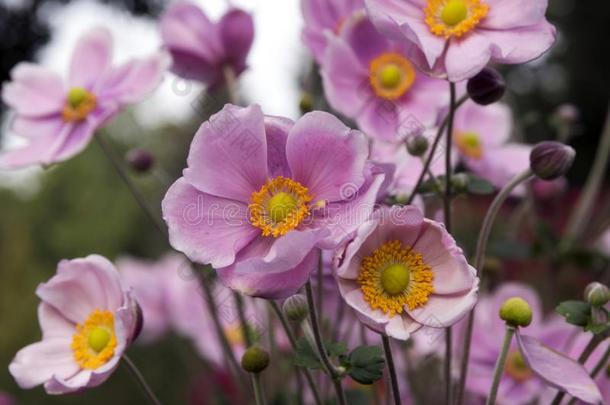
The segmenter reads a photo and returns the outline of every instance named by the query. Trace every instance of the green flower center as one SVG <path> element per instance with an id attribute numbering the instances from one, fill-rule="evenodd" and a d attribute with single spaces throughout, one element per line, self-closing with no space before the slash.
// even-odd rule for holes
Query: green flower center
<path id="1" fill-rule="evenodd" d="M 72 108 L 77 108 L 85 101 L 89 94 L 87 90 L 81 87 L 74 87 L 69 90 L 67 97 L 67 101 Z"/>
<path id="2" fill-rule="evenodd" d="M 468 13 L 468 9 L 466 5 L 463 0 L 450 0 L 443 8 L 441 12 L 441 19 L 443 23 L 449 26 L 456 26 L 467 18 Z"/>
<path id="3" fill-rule="evenodd" d="M 267 206 L 267 210 L 271 219 L 276 223 L 282 222 L 292 213 L 297 209 L 299 205 L 297 199 L 289 193 L 281 191 L 275 194 L 268 200 Z"/>
<path id="4" fill-rule="evenodd" d="M 402 77 L 401 71 L 399 67 L 394 64 L 388 64 L 382 68 L 382 69 L 379 73 L 379 81 L 382 87 L 386 89 L 394 89 L 401 83 Z"/>
<path id="5" fill-rule="evenodd" d="M 88 343 L 91 349 L 98 353 L 102 351 L 108 345 L 110 341 L 112 336 L 110 332 L 106 328 L 100 327 L 95 327 L 90 333 L 88 337 Z"/>
<path id="6" fill-rule="evenodd" d="M 384 291 L 391 296 L 401 294 L 408 287 L 410 279 L 410 271 L 408 267 L 403 264 L 392 264 L 383 270 L 380 277 L 382 286 Z"/>

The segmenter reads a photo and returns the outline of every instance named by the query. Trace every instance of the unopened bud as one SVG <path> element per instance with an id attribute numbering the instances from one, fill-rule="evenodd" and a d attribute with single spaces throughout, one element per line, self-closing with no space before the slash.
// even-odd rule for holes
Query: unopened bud
<path id="1" fill-rule="evenodd" d="M 269 356 L 267 352 L 261 348 L 257 346 L 252 346 L 246 350 L 241 360 L 241 364 L 243 369 L 248 372 L 253 373 L 259 373 L 266 369 L 269 364 L 270 360 Z"/>
<path id="2" fill-rule="evenodd" d="M 314 100 L 311 94 L 307 92 L 304 92 L 301 97 L 301 98 L 299 102 L 299 107 L 302 114 L 305 114 L 312 111 L 314 107 Z"/>
<path id="3" fill-rule="evenodd" d="M 505 301 L 501 307 L 499 313 L 500 318 L 505 321 L 508 325 L 516 327 L 526 327 L 531 323 L 532 317 L 532 311 L 530 305 L 523 298 L 517 297 L 512 297 Z"/>
<path id="4" fill-rule="evenodd" d="M 453 175 L 451 179 L 452 189 L 453 187 L 454 192 L 459 193 L 465 193 L 468 189 L 469 182 L 469 178 L 467 174 L 465 173 L 458 173 L 454 175 Z"/>
<path id="5" fill-rule="evenodd" d="M 489 105 L 501 99 L 505 92 L 506 84 L 499 72 L 491 68 L 487 67 L 467 81 L 467 92 L 471 99 L 476 103 L 482 105 Z"/>
<path id="6" fill-rule="evenodd" d="M 415 135 L 408 136 L 406 140 L 406 148 L 410 155 L 418 157 L 424 155 L 427 151 L 429 146 L 429 142 L 427 138 L 422 134 L 413 134 Z"/>
<path id="7" fill-rule="evenodd" d="M 610 289 L 606 286 L 598 282 L 591 282 L 585 289 L 584 297 L 586 301 L 595 307 L 601 307 L 606 305 L 610 300 Z"/>
<path id="8" fill-rule="evenodd" d="M 545 141 L 537 144 L 533 149 L 530 155 L 530 166 L 532 171 L 540 178 L 546 180 L 552 180 L 560 177 L 566 174 L 571 167 L 575 157 L 575 152 L 573 148 L 561 143 L 553 141 Z"/>
<path id="9" fill-rule="evenodd" d="M 294 322 L 300 322 L 306 319 L 309 313 L 307 301 L 305 297 L 300 294 L 296 294 L 286 299 L 283 304 L 282 309 L 285 316 L 290 320 Z"/>
<path id="10" fill-rule="evenodd" d="M 146 150 L 142 149 L 133 149 L 128 152 L 126 156 L 126 160 L 128 164 L 133 170 L 138 172 L 143 173 L 147 172 L 153 166 L 154 162 L 154 158 L 152 154 Z"/>

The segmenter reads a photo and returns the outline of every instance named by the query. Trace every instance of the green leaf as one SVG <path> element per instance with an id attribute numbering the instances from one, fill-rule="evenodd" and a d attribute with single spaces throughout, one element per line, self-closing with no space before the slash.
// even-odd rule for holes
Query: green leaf
<path id="1" fill-rule="evenodd" d="M 342 342 L 334 342 L 336 343 L 327 344 L 326 347 L 329 356 L 333 357 L 337 357 L 342 356 L 346 354 L 348 350 L 348 348 L 346 344 Z"/>
<path id="2" fill-rule="evenodd" d="M 303 336 L 297 342 L 295 350 L 294 360 L 294 364 L 299 367 L 311 369 L 318 369 L 322 367 L 321 363 L 315 350 Z"/>
<path id="3" fill-rule="evenodd" d="M 495 187 L 491 183 L 484 179 L 474 175 L 468 173 L 468 178 L 467 189 L 468 193 L 478 195 L 486 195 L 491 194 L 495 192 Z"/>
<path id="4" fill-rule="evenodd" d="M 349 366 L 349 373 L 350 377 L 361 384 L 369 385 L 380 379 L 383 374 L 383 370 L 385 366 L 385 362 L 382 350 L 379 346 L 359 346 L 351 352 L 346 360 Z"/>
<path id="5" fill-rule="evenodd" d="M 591 310 L 590 304 L 586 302 L 582 301 L 565 301 L 556 306 L 556 312 L 564 317 L 568 323 L 579 326 L 585 327 L 589 322 Z"/>

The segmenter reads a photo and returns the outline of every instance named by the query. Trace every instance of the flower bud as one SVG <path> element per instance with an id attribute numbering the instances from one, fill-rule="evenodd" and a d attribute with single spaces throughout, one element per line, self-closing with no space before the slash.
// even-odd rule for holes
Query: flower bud
<path id="1" fill-rule="evenodd" d="M 506 86 L 505 81 L 497 70 L 487 67 L 467 81 L 467 93 L 474 102 L 481 105 L 489 105 L 501 99 L 505 92 Z"/>
<path id="2" fill-rule="evenodd" d="M 555 113 L 558 119 L 559 119 L 566 124 L 573 124 L 579 119 L 580 113 L 578 109 L 575 105 L 568 103 L 560 105 L 557 109 Z"/>
<path id="3" fill-rule="evenodd" d="M 296 294 L 286 299 L 283 304 L 282 309 L 285 316 L 290 320 L 294 322 L 300 322 L 306 319 L 309 313 L 307 301 L 305 297 L 300 294 Z"/>
<path id="4" fill-rule="evenodd" d="M 573 148 L 561 143 L 553 141 L 545 141 L 537 144 L 533 149 L 530 155 L 530 166 L 532 171 L 540 178 L 544 180 L 552 180 L 560 177 L 566 174 L 571 167 L 575 157 L 575 152 Z"/>
<path id="5" fill-rule="evenodd" d="M 314 100 L 311 94 L 307 92 L 304 92 L 301 96 L 301 98 L 299 102 L 299 107 L 302 114 L 305 114 L 312 111 L 314 107 Z"/>
<path id="6" fill-rule="evenodd" d="M 469 179 L 468 175 L 465 173 L 458 173 L 454 175 L 453 175 L 451 179 L 452 190 L 453 189 L 455 193 L 464 193 L 468 191 Z"/>
<path id="7" fill-rule="evenodd" d="M 418 157 L 424 155 L 428 149 L 429 145 L 429 141 L 424 135 L 420 134 L 413 134 L 415 135 L 408 136 L 406 140 L 406 148 L 410 155 Z"/>
<path id="8" fill-rule="evenodd" d="M 512 297 L 505 301 L 501 307 L 499 313 L 500 318 L 505 321 L 508 325 L 516 327 L 526 327 L 531 323 L 532 317 L 532 311 L 530 305 L 523 299 L 519 297 Z"/>
<path id="9" fill-rule="evenodd" d="M 144 173 L 148 171 L 153 166 L 154 162 L 154 158 L 152 154 L 146 150 L 142 149 L 131 149 L 127 154 L 125 158 L 130 168 L 137 172 Z"/>
<path id="10" fill-rule="evenodd" d="M 586 301 L 595 307 L 601 307 L 607 304 L 610 300 L 610 289 L 606 286 L 598 282 L 592 282 L 585 288 L 584 297 Z"/>
<path id="11" fill-rule="evenodd" d="M 246 371 L 252 373 L 259 373 L 266 369 L 269 364 L 270 360 L 269 356 L 267 352 L 261 348 L 257 346 L 252 346 L 246 350 L 242 357 L 241 362 L 242 368 Z"/>

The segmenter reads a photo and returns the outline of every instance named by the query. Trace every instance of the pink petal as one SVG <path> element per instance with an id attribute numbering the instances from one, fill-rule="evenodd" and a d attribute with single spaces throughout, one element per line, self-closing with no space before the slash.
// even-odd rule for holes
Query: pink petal
<path id="1" fill-rule="evenodd" d="M 431 294 L 428 298 L 428 302 L 424 306 L 411 310 L 407 309 L 407 313 L 418 322 L 426 326 L 438 328 L 448 327 L 456 323 L 468 313 L 473 308 L 476 303 L 478 295 L 478 278 L 471 290 L 464 294 L 444 295 Z"/>
<path id="2" fill-rule="evenodd" d="M 56 74 L 34 64 L 22 62 L 15 66 L 11 72 L 11 77 L 12 81 L 4 84 L 2 91 L 2 99 L 9 106 L 17 111 L 18 115 L 29 117 L 40 117 L 59 113 L 64 107 L 66 94 L 66 90 L 60 77 Z"/>
<path id="3" fill-rule="evenodd" d="M 264 120 L 267 144 L 268 173 L 270 178 L 274 178 L 278 176 L 283 176 L 288 178 L 292 177 L 286 156 L 286 145 L 288 134 L 294 123 L 292 120 L 279 117 L 272 117 L 266 116 Z"/>
<path id="4" fill-rule="evenodd" d="M 40 118 L 35 118 L 18 115 L 13 120 L 11 123 L 11 129 L 17 134 L 23 137 L 29 138 L 33 141 L 36 141 L 36 138 L 43 138 L 45 135 L 56 134 L 60 132 L 65 123 L 59 115 L 53 115 Z"/>
<path id="5" fill-rule="evenodd" d="M 492 56 L 491 45 L 492 40 L 487 35 L 474 31 L 466 37 L 462 39 L 452 39 L 447 50 L 445 58 L 445 66 L 448 78 L 451 82 L 458 82 L 469 78 L 480 72 L 487 64 Z"/>
<path id="6" fill-rule="evenodd" d="M 44 302 L 41 302 L 38 307 L 38 317 L 43 336 L 43 339 L 54 338 L 60 338 L 62 337 L 71 340 L 75 330 L 75 324 L 67 319 L 58 312 L 55 308 Z"/>
<path id="7" fill-rule="evenodd" d="M 77 43 L 72 55 L 69 76 L 69 82 L 71 87 L 83 87 L 88 89 L 92 88 L 99 78 L 103 76 L 110 67 L 112 60 L 112 37 L 110 32 L 106 28 L 97 27 L 89 31 L 82 36 Z"/>
<path id="8" fill-rule="evenodd" d="M 402 340 L 408 340 L 414 332 L 418 331 L 423 325 L 417 322 L 407 314 L 403 312 L 403 314 L 392 316 L 385 327 L 385 331 L 386 335 L 395 339 Z"/>
<path id="9" fill-rule="evenodd" d="M 479 30 L 480 34 L 486 38 L 491 45 L 492 59 L 497 62 L 511 64 L 528 62 L 539 57 L 551 47 L 555 41 L 556 35 L 556 28 L 544 20 L 536 25 L 509 30 Z"/>
<path id="10" fill-rule="evenodd" d="M 510 108 L 506 105 L 501 103 L 497 103 L 486 106 L 479 105 L 469 100 L 462 105 L 456 113 L 454 127 L 456 133 L 472 132 L 478 135 L 483 145 L 483 151 L 485 154 L 485 149 L 498 146 L 503 144 L 509 140 L 512 130 L 512 116 Z"/>
<path id="11" fill-rule="evenodd" d="M 480 23 L 480 28 L 491 29 L 505 29 L 525 27 L 537 24 L 545 18 L 545 14 L 548 6 L 548 0 L 515 0 L 511 1 L 499 0 L 486 0 L 489 7 L 489 11 L 485 18 Z"/>
<path id="12" fill-rule="evenodd" d="M 288 162 L 294 179 L 308 188 L 315 201 L 324 200 L 330 202 L 344 200 L 348 198 L 346 191 L 359 189 L 364 182 L 364 166 L 368 153 L 368 144 L 365 136 L 361 132 L 350 129 L 334 116 L 325 112 L 315 111 L 307 114 L 297 121 L 289 134 L 286 149 Z"/>
<path id="13" fill-rule="evenodd" d="M 199 190 L 212 195 L 249 203 L 252 193 L 259 190 L 267 180 L 267 147 L 263 114 L 259 106 L 255 105 L 243 108 L 227 104 L 220 112 L 215 114 L 207 121 L 203 123 L 197 132 L 191 145 L 188 160 L 188 168 L 184 170 L 184 176 L 186 180 Z"/>
<path id="14" fill-rule="evenodd" d="M 170 241 L 174 248 L 184 253 L 192 260 L 206 264 L 211 263 L 213 267 L 224 267 L 233 263 L 238 252 L 260 233 L 259 229 L 252 226 L 248 220 L 247 204 L 236 201 L 217 197 L 201 192 L 191 185 L 184 178 L 180 178 L 171 186 L 162 202 L 163 217 L 168 225 Z"/>

